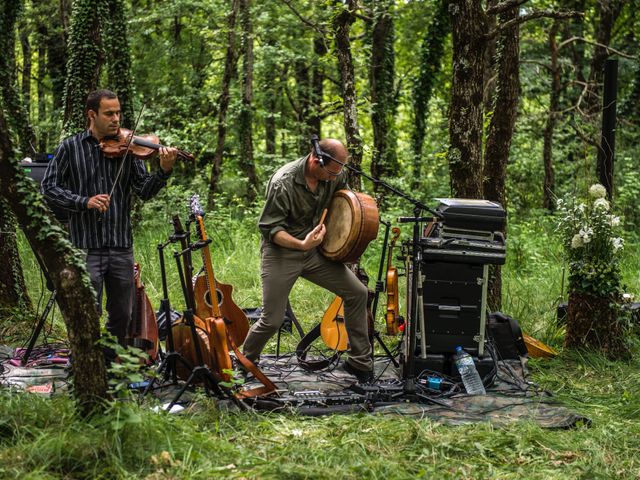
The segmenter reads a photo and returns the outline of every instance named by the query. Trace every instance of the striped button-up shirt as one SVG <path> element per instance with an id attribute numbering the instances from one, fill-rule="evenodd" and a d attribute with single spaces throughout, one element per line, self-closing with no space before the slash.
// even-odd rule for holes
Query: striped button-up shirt
<path id="1" fill-rule="evenodd" d="M 154 174 L 147 173 L 144 162 L 129 155 L 124 159 L 111 159 L 105 157 L 96 138 L 92 134 L 88 130 L 63 140 L 49 164 L 42 182 L 41 192 L 53 205 L 69 210 L 69 230 L 72 243 L 81 249 L 112 247 L 128 248 L 132 246 L 132 237 L 130 219 L 131 190 L 144 200 L 152 198 L 166 183 L 169 176 L 160 169 Z M 96 209 L 87 209 L 88 201 L 92 196 L 111 193 L 121 162 L 125 162 L 123 168 L 112 195 L 109 207 L 105 214 Z"/>

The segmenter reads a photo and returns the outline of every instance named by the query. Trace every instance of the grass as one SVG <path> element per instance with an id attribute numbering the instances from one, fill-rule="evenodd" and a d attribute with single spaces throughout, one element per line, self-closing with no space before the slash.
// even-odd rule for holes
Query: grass
<path id="1" fill-rule="evenodd" d="M 532 379 L 555 394 L 560 402 L 591 419 L 593 424 L 569 430 L 547 430 L 526 421 L 498 428 L 488 424 L 452 427 L 406 417 L 361 415 L 312 418 L 278 415 L 237 414 L 218 409 L 212 400 L 202 399 L 197 410 L 180 416 L 153 413 L 130 404 L 116 404 L 106 416 L 88 422 L 77 417 L 69 398 L 62 396 L 49 400 L 0 390 L 0 478 L 69 478 L 96 479 L 131 478 L 164 479 L 253 478 L 364 478 L 581 479 L 640 478 L 640 361 L 611 362 L 593 353 L 568 352 L 562 350 L 562 330 L 554 321 L 555 307 L 561 296 L 562 260 L 549 220 L 542 218 L 510 224 L 508 263 L 504 270 L 504 311 L 518 319 L 526 331 L 561 351 L 557 359 L 530 361 Z M 213 239 L 213 263 L 219 280 L 235 285 L 234 300 L 243 307 L 260 305 L 258 238 L 254 226 L 255 212 L 227 211 L 206 220 L 208 232 Z M 157 214 L 158 205 L 145 205 L 146 219 L 136 233 L 136 255 L 152 304 L 157 305 L 162 295 L 156 245 L 171 231 L 165 215 Z M 319 320 L 333 296 L 307 282 L 298 282 L 291 296 L 294 311 L 307 329 Z M 624 274 L 630 292 L 638 294 L 639 259 L 633 248 L 628 248 Z M 172 258 L 166 253 L 172 304 L 180 310 L 180 290 Z M 26 254 L 22 257 L 32 294 L 37 298 L 39 279 L 34 261 Z M 373 282 L 379 246 L 370 248 L 366 265 Z M 291 348 L 295 339 L 289 337 L 286 348 Z"/>

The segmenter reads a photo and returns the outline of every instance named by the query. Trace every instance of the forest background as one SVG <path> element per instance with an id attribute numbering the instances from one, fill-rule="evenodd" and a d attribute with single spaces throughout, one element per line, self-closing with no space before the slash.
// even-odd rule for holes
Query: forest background
<path id="1" fill-rule="evenodd" d="M 636 206 L 640 185 L 635 149 L 640 115 L 640 70 L 637 58 L 639 2 L 606 0 L 526 1 L 305 1 L 196 0 L 3 1 L 3 49 L 1 74 L 2 104 L 15 149 L 14 161 L 36 152 L 53 152 L 62 137 L 82 128 L 82 98 L 92 86 L 117 90 L 129 127 L 143 103 L 146 107 L 137 131 L 156 133 L 164 143 L 195 153 L 197 162 L 178 164 L 168 187 L 154 200 L 135 206 L 136 255 L 153 305 L 162 298 L 155 246 L 169 235 L 171 214 L 186 215 L 189 195 L 199 192 L 208 202 L 207 226 L 214 240 L 214 262 L 218 276 L 235 287 L 235 302 L 246 308 L 260 303 L 257 219 L 267 179 L 279 166 L 308 152 L 310 134 L 345 139 L 356 165 L 430 205 L 436 197 L 486 197 L 501 201 L 508 210 L 508 254 L 495 304 L 519 320 L 526 331 L 562 352 L 555 360 L 531 362 L 534 380 L 594 422 L 569 432 L 549 432 L 532 425 L 445 427 L 426 420 L 357 417 L 316 420 L 235 415 L 214 410 L 176 419 L 136 410 L 120 422 L 118 408 L 105 413 L 106 422 L 82 420 L 64 396 L 50 401 L 2 393 L 0 471 L 14 476 L 92 478 L 104 477 L 205 478 L 213 473 L 231 477 L 395 477 L 429 475 L 456 478 L 566 478 L 638 478 L 638 419 L 640 408 L 637 345 L 630 360 L 614 362 L 594 352 L 563 350 L 564 325 L 556 321 L 555 308 L 566 296 L 566 264 L 553 213 L 555 198 L 580 196 L 597 178 L 604 59 L 618 58 L 618 114 L 613 204 L 624 221 L 626 246 L 621 271 L 627 293 L 640 294 Z M 14 277 L 3 286 L 23 277 L 24 288 L 2 289 L 13 306 L 0 320 L 3 343 L 21 344 L 29 333 L 33 314 L 46 290 L 23 233 L 17 229 L 17 254 L 4 251 Z M 294 310 L 308 328 L 319 320 L 332 296 L 302 281 L 291 294 Z M 409 204 L 388 193 L 381 200 L 381 216 L 388 220 L 412 213 Z M 371 273 L 377 271 L 380 241 L 371 245 L 363 261 Z M 15 227 L 3 206 L 3 233 Z M 361 189 L 373 194 L 384 193 L 365 179 Z M 177 276 L 170 274 L 171 291 L 179 295 Z M 60 321 L 49 335 L 65 336 Z"/>

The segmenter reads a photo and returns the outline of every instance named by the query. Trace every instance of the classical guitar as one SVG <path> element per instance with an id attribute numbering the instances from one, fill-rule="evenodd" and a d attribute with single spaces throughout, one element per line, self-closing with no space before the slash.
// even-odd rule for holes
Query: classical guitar
<path id="1" fill-rule="evenodd" d="M 191 211 L 196 221 L 196 228 L 199 238 L 206 245 L 201 249 L 204 268 L 204 273 L 196 278 L 194 285 L 194 293 L 196 305 L 196 313 L 200 318 L 219 317 L 224 319 L 230 336 L 236 345 L 241 345 L 247 336 L 249 328 L 249 323 L 245 314 L 234 302 L 232 296 L 233 286 L 216 281 L 213 269 L 210 251 L 207 241 L 207 235 L 205 230 L 203 217 L 204 213 L 200 205 L 198 195 L 194 195 L 191 200 Z M 215 301 L 211 300 L 215 295 Z"/>
<path id="2" fill-rule="evenodd" d="M 397 226 L 392 229 L 393 237 L 390 243 L 388 255 L 386 282 L 387 302 L 386 318 L 387 335 L 395 335 L 399 333 L 399 320 L 400 316 L 399 309 L 398 286 L 398 272 L 396 267 L 392 265 L 392 252 L 400 235 L 400 230 Z"/>
<path id="3" fill-rule="evenodd" d="M 336 296 L 323 316 L 320 328 L 320 333 L 323 341 L 327 347 L 338 352 L 346 351 L 349 347 L 349 342 L 345 324 L 344 309 L 344 303 L 342 297 Z M 349 267 L 364 285 L 368 285 L 368 276 L 358 263 L 349 265 Z M 369 291 L 367 310 L 367 319 L 369 331 L 369 335 L 373 336 L 373 319 L 371 311 L 371 305 L 373 297 L 373 293 Z"/>

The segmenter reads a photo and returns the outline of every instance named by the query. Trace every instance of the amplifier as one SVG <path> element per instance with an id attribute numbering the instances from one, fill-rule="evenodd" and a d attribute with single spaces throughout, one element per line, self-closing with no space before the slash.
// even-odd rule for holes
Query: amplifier
<path id="1" fill-rule="evenodd" d="M 27 176 L 35 181 L 37 189 L 39 191 L 48 163 L 44 162 L 32 162 L 23 160 L 19 165 L 23 169 Z M 58 221 L 64 224 L 68 222 L 69 213 L 65 210 L 52 205 L 44 199 L 45 202 L 52 211 Z M 53 154 L 37 154 L 36 159 L 49 159 L 53 157 Z"/>

